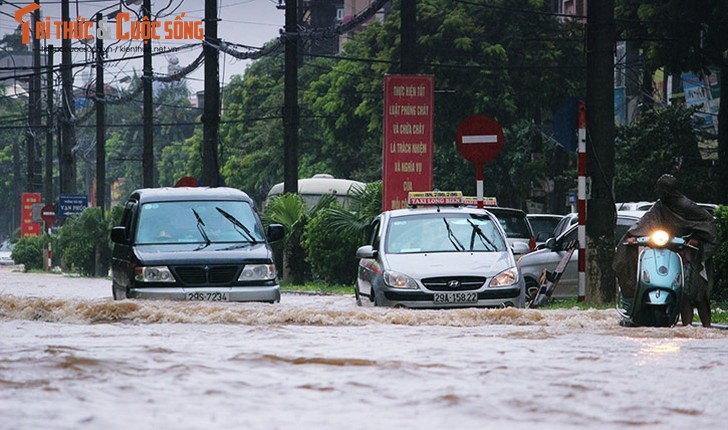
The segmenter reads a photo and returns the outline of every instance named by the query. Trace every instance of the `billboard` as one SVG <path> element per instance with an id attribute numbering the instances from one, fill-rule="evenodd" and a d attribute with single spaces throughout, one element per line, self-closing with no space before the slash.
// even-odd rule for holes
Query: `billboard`
<path id="1" fill-rule="evenodd" d="M 407 196 L 410 191 L 432 191 L 434 94 L 434 75 L 384 75 L 383 164 L 383 193 L 382 200 L 383 210 L 397 209 L 407 207 Z"/>
<path id="2" fill-rule="evenodd" d="M 33 212 L 34 206 L 39 204 L 42 206 L 41 193 L 22 193 L 21 200 L 21 238 L 28 236 L 36 236 L 41 235 L 42 227 L 40 222 L 34 222 L 33 217 Z"/>

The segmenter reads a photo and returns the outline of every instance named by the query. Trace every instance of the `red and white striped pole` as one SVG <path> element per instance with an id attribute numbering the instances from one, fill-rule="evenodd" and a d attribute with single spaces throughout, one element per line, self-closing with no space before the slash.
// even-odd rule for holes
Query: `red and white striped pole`
<path id="1" fill-rule="evenodd" d="M 477 208 L 481 209 L 484 208 L 484 169 L 482 163 L 476 163 L 476 190 Z"/>
<path id="2" fill-rule="evenodd" d="M 578 263 L 578 301 L 584 301 L 586 288 L 586 232 L 585 228 L 586 218 L 586 110 L 584 101 L 579 101 L 578 112 L 578 198 L 577 206 L 578 214 L 578 225 L 577 229 L 579 246 Z"/>
<path id="3" fill-rule="evenodd" d="M 48 232 L 47 257 L 47 263 L 46 270 L 48 271 L 52 271 L 52 247 L 51 234 L 52 230 L 50 224 L 47 224 L 48 226 L 47 230 Z"/>

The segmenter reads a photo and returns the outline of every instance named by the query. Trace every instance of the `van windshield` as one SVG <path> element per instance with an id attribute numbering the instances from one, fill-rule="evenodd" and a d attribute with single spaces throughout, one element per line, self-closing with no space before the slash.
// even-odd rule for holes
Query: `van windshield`
<path id="1" fill-rule="evenodd" d="M 263 230 L 250 204 L 243 201 L 177 201 L 145 203 L 141 207 L 136 232 L 135 243 L 140 244 L 188 243 L 218 243 L 261 242 L 265 240 Z"/>

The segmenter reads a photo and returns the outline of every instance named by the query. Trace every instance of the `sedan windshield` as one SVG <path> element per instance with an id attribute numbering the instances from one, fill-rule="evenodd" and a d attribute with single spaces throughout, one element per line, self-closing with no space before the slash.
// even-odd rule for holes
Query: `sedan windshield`
<path id="1" fill-rule="evenodd" d="M 394 218 L 390 221 L 386 241 L 386 252 L 394 254 L 407 253 L 476 251 L 481 252 L 502 252 L 506 250 L 505 242 L 493 221 L 486 215 L 462 213 L 435 213 L 400 217 Z"/>
<path id="2" fill-rule="evenodd" d="M 242 201 L 178 201 L 176 202 L 163 202 L 147 203 L 141 206 L 135 242 L 139 244 L 184 243 L 201 243 L 205 244 L 218 243 L 260 242 L 264 241 L 263 231 L 249 203 Z"/>

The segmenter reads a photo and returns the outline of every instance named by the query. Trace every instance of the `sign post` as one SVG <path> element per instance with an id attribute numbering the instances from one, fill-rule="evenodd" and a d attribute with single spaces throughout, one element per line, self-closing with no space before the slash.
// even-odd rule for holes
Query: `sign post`
<path id="1" fill-rule="evenodd" d="M 476 168 L 476 176 L 477 208 L 484 208 L 483 169 L 484 163 L 488 162 L 497 157 L 500 153 L 504 141 L 502 128 L 499 123 L 492 118 L 484 115 L 474 115 L 465 119 L 460 125 L 457 131 L 456 138 L 456 145 L 458 150 L 465 159 L 475 164 Z"/>
<path id="2" fill-rule="evenodd" d="M 56 217 L 55 207 L 51 204 L 47 204 L 41 208 L 41 217 L 45 223 L 48 236 L 47 248 L 46 257 L 46 270 L 51 272 L 52 266 L 52 252 L 51 237 L 52 225 L 55 223 Z"/>

